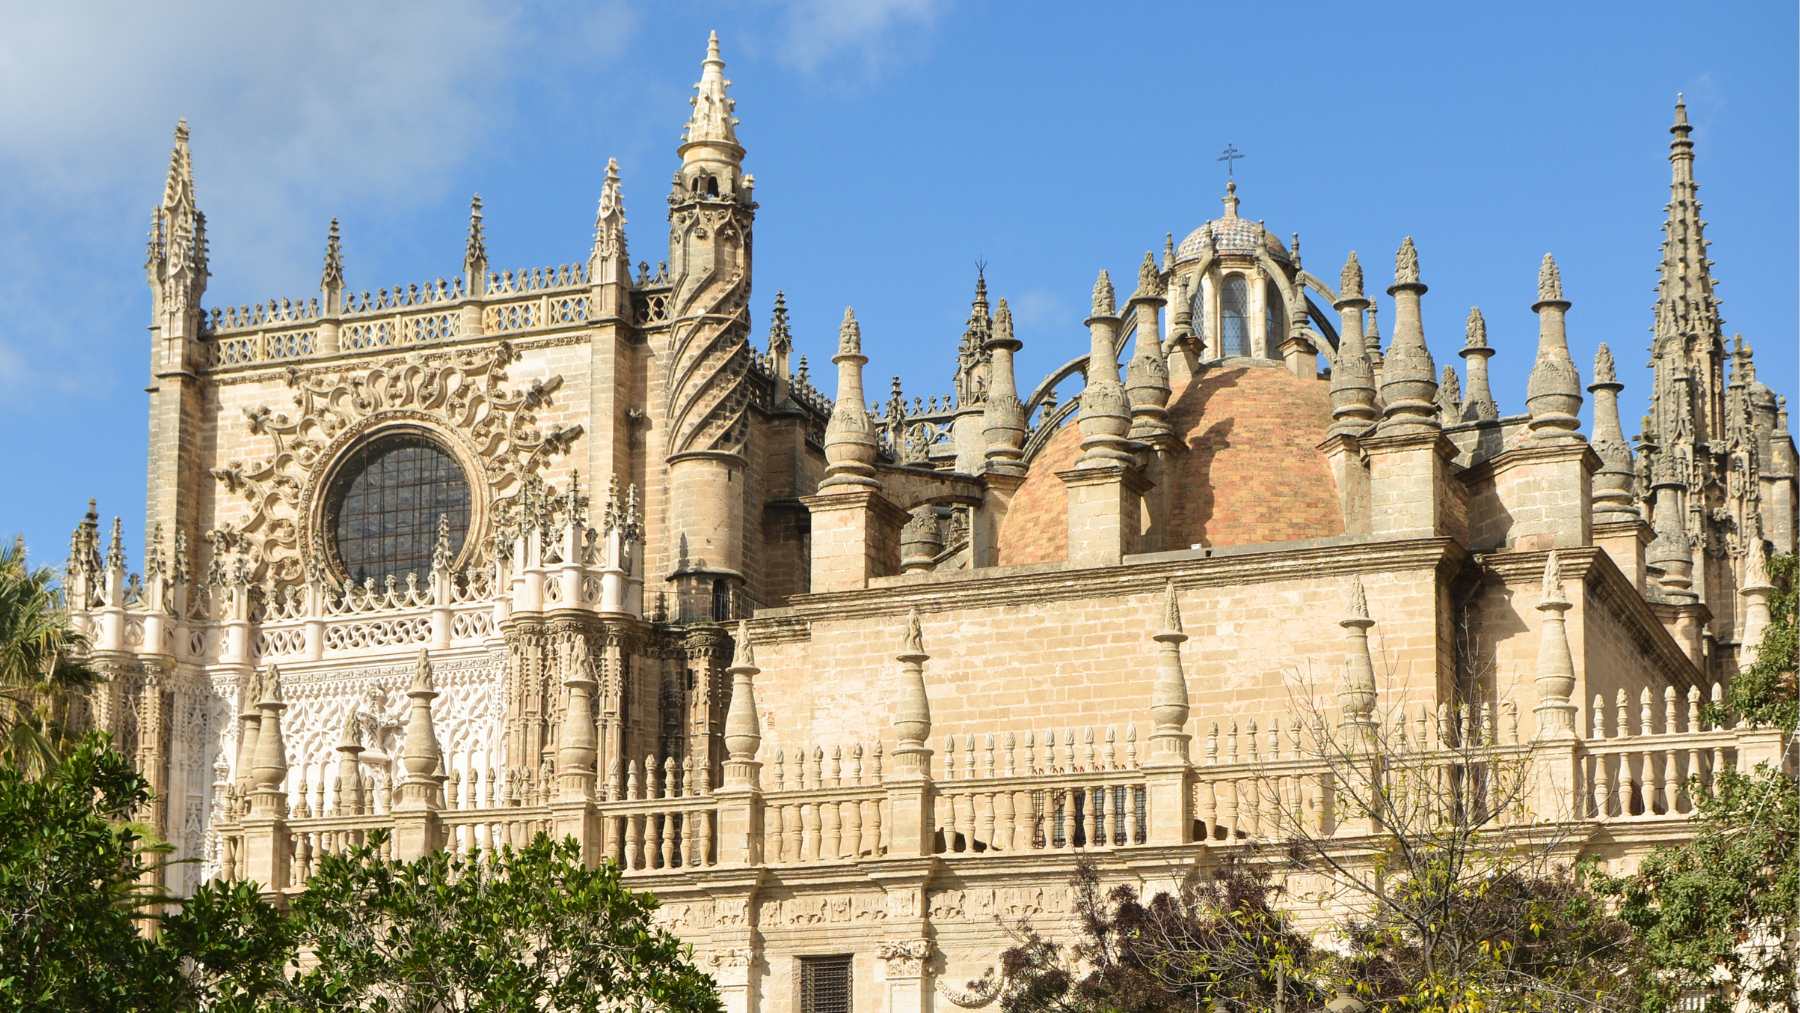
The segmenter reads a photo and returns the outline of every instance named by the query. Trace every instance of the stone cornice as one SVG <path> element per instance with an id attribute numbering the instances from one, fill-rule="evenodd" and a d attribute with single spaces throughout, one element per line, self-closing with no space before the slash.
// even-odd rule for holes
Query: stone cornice
<path id="1" fill-rule="evenodd" d="M 760 610 L 751 623 L 758 644 L 807 640 L 812 621 L 903 615 L 912 607 L 926 614 L 970 609 L 1150 593 L 1171 579 L 1180 587 L 1225 587 L 1284 580 L 1315 580 L 1322 577 L 1457 566 L 1467 557 L 1465 550 L 1450 538 L 1425 538 L 1390 541 L 1338 543 L 1238 554 L 1145 561 L 1098 568 L 1045 567 L 980 569 L 940 575 L 940 579 L 846 591 L 792 596 L 785 608 Z"/>
<path id="2" fill-rule="evenodd" d="M 1493 457 L 1471 465 L 1460 473 L 1459 478 L 1467 484 L 1494 479 L 1508 471 L 1527 465 L 1563 460 L 1573 456 L 1579 458 L 1589 474 L 1596 472 L 1602 464 L 1598 456 L 1586 442 L 1572 442 L 1520 445 L 1508 449 Z"/>
<path id="3" fill-rule="evenodd" d="M 1655 608 L 1640 595 L 1636 588 L 1604 550 L 1594 546 L 1579 546 L 1556 549 L 1564 577 L 1580 577 L 1585 592 L 1594 602 L 1610 606 L 1632 636 L 1660 660 L 1669 672 L 1685 672 L 1690 683 L 1703 686 L 1703 675 L 1696 670 L 1656 613 Z M 1499 577 L 1510 587 L 1532 588 L 1542 579 L 1547 551 L 1499 551 L 1477 555 L 1476 559 L 1485 570 Z M 1584 627 L 1592 619 L 1585 608 L 1582 621 Z"/>

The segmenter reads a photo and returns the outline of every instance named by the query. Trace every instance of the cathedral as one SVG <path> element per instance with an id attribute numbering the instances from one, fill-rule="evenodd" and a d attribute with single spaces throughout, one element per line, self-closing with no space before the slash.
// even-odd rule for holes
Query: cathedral
<path id="1" fill-rule="evenodd" d="M 607 163 L 588 251 L 567 263 L 507 270 L 490 261 L 477 197 L 455 275 L 359 292 L 332 221 L 317 290 L 246 306 L 210 300 L 207 229 L 183 122 L 150 227 L 149 475 L 140 573 L 92 504 L 73 532 L 65 590 L 104 681 L 89 708 L 155 786 L 147 818 L 190 860 L 165 873 L 178 893 L 212 876 L 254 881 L 277 900 L 301 891 L 317 859 L 384 829 L 396 858 L 566 834 L 663 902 L 658 919 L 689 942 L 734 1011 L 934 1010 L 988 1006 L 1005 923 L 1061 924 L 1077 860 L 1138 885 L 1269 843 L 1286 813 L 1349 846 L 1379 829 L 1343 810 L 1300 740 L 1327 720 L 1372 744 L 1429 757 L 1477 740 L 1541 769 L 1528 819 L 1563 829 L 1568 851 L 1623 867 L 1689 828 L 1692 783 L 1783 756 L 1779 735 L 1705 717 L 1769 623 L 1768 557 L 1796 548 L 1796 452 L 1785 400 L 1757 378 L 1749 343 L 1724 331 L 1700 209 L 1690 122 L 1677 102 L 1649 360 L 1650 410 L 1633 439 L 1621 424 L 1614 352 L 1577 364 L 1564 337 L 1569 298 L 1549 254 L 1537 271 L 1535 356 L 1523 406 L 1502 405 L 1489 389 L 1489 358 L 1524 354 L 1525 342 L 1490 342 L 1480 310 L 1470 310 L 1458 367 L 1435 362 L 1421 322 L 1429 260 L 1408 238 L 1387 265 L 1349 251 L 1340 270 L 1317 273 L 1226 190 L 1219 216 L 1152 242 L 1133 278 L 1098 272 L 1081 345 L 1044 378 L 1016 376 L 1013 314 L 978 276 L 947 394 L 920 400 L 868 387 L 860 322 L 845 308 L 827 378 L 797 355 L 781 293 L 766 323 L 749 316 L 757 202 L 717 37 L 709 41 L 666 197 L 667 242 L 632 264 L 624 179 Z"/>

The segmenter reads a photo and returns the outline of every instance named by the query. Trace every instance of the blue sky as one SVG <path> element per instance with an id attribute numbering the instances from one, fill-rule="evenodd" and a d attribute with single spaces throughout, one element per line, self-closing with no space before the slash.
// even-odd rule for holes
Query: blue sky
<path id="1" fill-rule="evenodd" d="M 708 27 L 719 29 L 759 199 L 754 306 L 759 344 L 775 289 L 786 290 L 800 353 L 823 365 L 846 303 L 861 320 L 872 391 L 899 373 L 909 394 L 946 393 L 978 258 L 1018 318 L 1021 387 L 1086 348 L 1080 323 L 1097 268 L 1130 278 L 1142 253 L 1216 215 L 1224 180 L 1218 150 L 1236 143 L 1243 214 L 1303 237 L 1308 267 L 1331 279 L 1352 247 L 1383 285 L 1401 237 L 1415 236 L 1427 284 L 1426 335 L 1440 362 L 1452 362 L 1471 303 L 1487 313 L 1502 411 L 1520 411 L 1533 342 L 1537 260 L 1555 252 L 1573 305 L 1569 338 L 1585 375 L 1600 340 L 1618 356 L 1629 433 L 1643 408 L 1645 350 L 1667 178 L 1667 127 L 1676 90 L 1687 93 L 1726 324 L 1755 344 L 1760 376 L 1784 394 L 1796 390 L 1796 13 L 1793 4 L 1217 4 L 965 3 L 952 0 L 798 0 L 786 3 L 533 5 L 516 11 L 442 0 L 428 5 L 315 3 L 280 11 L 233 3 L 36 5 L 7 14 L 15 45 L 0 67 L 0 357 L 0 448 L 13 477 L 0 496 L 0 532 L 24 531 L 40 560 L 58 561 L 88 496 L 123 517 L 135 562 L 143 504 L 149 297 L 141 270 L 147 214 L 160 192 L 174 120 L 190 119 L 199 196 L 213 239 L 209 305 L 315 294 L 328 219 L 342 218 L 349 285 L 361 291 L 449 274 L 459 266 L 469 193 L 483 194 L 495 269 L 582 260 L 607 156 L 621 161 L 633 258 L 659 259 L 664 195 Z"/>

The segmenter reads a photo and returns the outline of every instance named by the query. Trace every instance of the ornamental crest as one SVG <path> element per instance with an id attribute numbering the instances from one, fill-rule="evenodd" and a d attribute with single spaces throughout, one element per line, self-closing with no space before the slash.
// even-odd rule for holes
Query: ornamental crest
<path id="1" fill-rule="evenodd" d="M 488 347 L 395 357 L 366 366 L 287 370 L 286 382 L 294 391 L 292 415 L 266 406 L 244 410 L 251 434 L 268 439 L 271 453 L 264 457 L 233 462 L 212 472 L 230 495 L 242 496 L 252 507 L 248 519 L 219 529 L 221 544 L 248 557 L 256 580 L 287 583 L 314 572 L 336 581 L 326 570 L 322 513 L 323 488 L 342 453 L 366 434 L 391 427 L 424 431 L 444 443 L 467 469 L 477 509 L 466 544 L 482 546 L 484 532 L 474 520 L 502 514 L 521 493 L 538 460 L 567 451 L 583 430 L 579 424 L 544 430 L 537 425 L 537 414 L 561 385 L 560 377 L 533 381 L 522 389 L 508 389 L 505 370 L 519 355 L 507 342 Z"/>

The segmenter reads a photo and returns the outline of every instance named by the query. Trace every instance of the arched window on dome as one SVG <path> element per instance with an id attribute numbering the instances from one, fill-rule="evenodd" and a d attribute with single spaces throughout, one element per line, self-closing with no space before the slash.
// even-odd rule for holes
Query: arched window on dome
<path id="1" fill-rule="evenodd" d="M 1283 300 L 1279 289 L 1271 280 L 1265 286 L 1265 356 L 1272 359 L 1281 359 L 1279 348 L 1288 336 L 1288 323 Z"/>
<path id="2" fill-rule="evenodd" d="M 1224 280 L 1220 300 L 1221 337 L 1220 357 L 1245 357 L 1251 355 L 1251 338 L 1248 322 L 1249 302 L 1247 281 L 1242 274 L 1231 274 Z"/>

